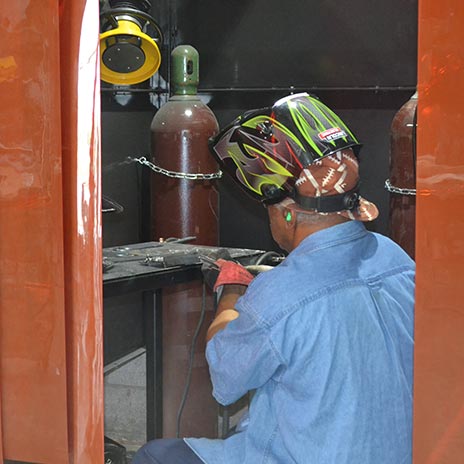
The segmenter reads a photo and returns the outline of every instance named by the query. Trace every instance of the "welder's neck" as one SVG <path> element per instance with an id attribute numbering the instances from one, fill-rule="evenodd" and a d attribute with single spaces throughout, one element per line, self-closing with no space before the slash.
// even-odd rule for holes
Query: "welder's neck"
<path id="1" fill-rule="evenodd" d="M 341 223 L 347 222 L 351 219 L 338 215 L 332 215 L 328 216 L 319 216 L 316 221 L 306 222 L 298 217 L 296 226 L 293 232 L 293 236 L 291 242 L 292 246 L 292 250 L 298 246 L 306 237 L 320 231 Z"/>

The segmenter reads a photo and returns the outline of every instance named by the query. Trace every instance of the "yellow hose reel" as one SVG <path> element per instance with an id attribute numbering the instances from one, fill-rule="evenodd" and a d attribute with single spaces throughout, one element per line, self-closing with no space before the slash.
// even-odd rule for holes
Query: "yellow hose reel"
<path id="1" fill-rule="evenodd" d="M 131 85 L 145 81 L 157 72 L 161 62 L 160 48 L 163 41 L 162 31 L 156 22 L 149 14 L 135 8 L 127 7 L 120 7 L 111 9 L 101 14 L 100 54 L 101 62 L 101 80 L 110 84 L 123 85 Z"/>

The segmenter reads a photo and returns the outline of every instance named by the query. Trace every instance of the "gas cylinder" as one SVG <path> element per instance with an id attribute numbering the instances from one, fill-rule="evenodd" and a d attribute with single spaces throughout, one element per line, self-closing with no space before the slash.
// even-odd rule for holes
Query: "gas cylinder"
<path id="1" fill-rule="evenodd" d="M 151 126 L 151 147 L 152 161 L 155 165 L 172 172 L 174 177 L 161 174 L 152 176 L 152 230 L 154 238 L 159 238 L 196 236 L 195 243 L 203 245 L 218 245 L 218 221 L 217 217 L 218 195 L 211 180 L 206 175 L 217 173 L 217 166 L 208 149 L 208 139 L 218 132 L 218 123 L 212 111 L 200 99 L 197 94 L 199 79 L 199 60 L 198 53 L 192 46 L 182 45 L 172 50 L 172 86 L 173 94 L 167 103 L 160 108 L 153 119 Z"/>
<path id="2" fill-rule="evenodd" d="M 151 124 L 151 145 L 152 163 L 160 168 L 161 173 L 152 173 L 152 235 L 155 240 L 173 237 L 182 238 L 195 236 L 195 244 L 215 246 L 218 242 L 218 193 L 211 178 L 219 170 L 208 148 L 208 139 L 218 132 L 218 123 L 213 113 L 200 99 L 197 94 L 199 79 L 199 54 L 192 46 L 182 45 L 172 50 L 172 97 L 157 112 Z M 217 437 L 217 405 L 211 393 L 212 389 L 205 354 L 206 330 L 214 315 L 214 300 L 211 291 L 203 298 L 203 288 L 201 280 L 177 285 L 164 289 L 162 294 L 163 360 L 163 437 L 186 436 Z M 196 343 L 191 372 L 190 386 L 181 418 L 178 415 L 188 377 L 192 338 L 202 317 L 202 309 L 205 313 L 204 322 Z"/>
<path id="3" fill-rule="evenodd" d="M 416 176 L 416 143 L 417 109 L 417 92 L 399 110 L 392 121 L 390 139 L 391 143 L 390 152 L 390 178 L 386 183 L 386 188 L 390 193 L 389 236 L 396 242 L 414 259 L 415 251 L 415 218 L 416 200 L 415 196 Z"/>

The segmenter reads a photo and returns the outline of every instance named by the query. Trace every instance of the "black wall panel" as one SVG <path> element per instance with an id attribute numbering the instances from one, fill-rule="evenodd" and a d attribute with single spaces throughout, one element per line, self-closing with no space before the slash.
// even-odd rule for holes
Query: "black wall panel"
<path id="1" fill-rule="evenodd" d="M 243 87 L 262 88 L 295 86 L 350 87 L 416 85 L 415 67 L 411 65 L 416 53 L 416 0 L 353 0 L 347 3 L 336 0 L 291 0 L 283 2 L 279 0 L 253 0 L 231 1 L 197 0 L 177 0 L 178 34 L 175 41 L 189 43 L 200 49 L 202 60 L 202 87 L 210 88 L 227 87 Z"/>
<path id="2" fill-rule="evenodd" d="M 143 241 L 142 231 L 144 223 L 148 218 L 144 213 L 145 189 L 146 187 L 142 181 L 143 175 L 143 167 L 136 163 L 128 163 L 128 157 L 139 157 L 149 153 L 149 132 L 154 110 L 148 111 L 105 111 L 102 115 L 102 189 L 105 196 L 121 205 L 125 209 L 120 213 L 103 213 L 103 246 L 107 247 Z"/>

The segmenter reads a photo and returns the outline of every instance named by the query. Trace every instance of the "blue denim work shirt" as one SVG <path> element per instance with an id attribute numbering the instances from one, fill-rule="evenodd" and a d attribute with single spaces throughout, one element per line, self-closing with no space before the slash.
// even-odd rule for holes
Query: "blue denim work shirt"
<path id="1" fill-rule="evenodd" d="M 212 338 L 206 348 L 215 399 L 224 406 L 233 403 L 248 391 L 256 389 L 249 411 L 249 424 L 244 430 L 226 439 L 184 439 L 194 452 L 207 464 L 411 464 L 414 281 L 415 265 L 402 249 L 386 237 L 367 231 L 362 223 L 353 220 L 310 235 L 277 267 L 256 277 L 236 306 L 240 316 Z"/>

